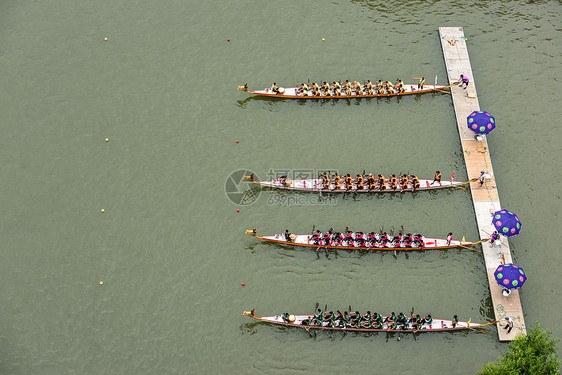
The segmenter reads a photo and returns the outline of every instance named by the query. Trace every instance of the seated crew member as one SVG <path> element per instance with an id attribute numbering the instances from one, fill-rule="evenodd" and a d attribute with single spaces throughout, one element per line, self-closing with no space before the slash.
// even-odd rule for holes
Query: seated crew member
<path id="1" fill-rule="evenodd" d="M 329 246 L 331 243 L 331 234 L 332 233 L 328 232 L 323 236 L 323 245 L 325 246 Z"/>
<path id="2" fill-rule="evenodd" d="M 413 245 L 415 245 L 415 247 L 419 247 L 421 248 L 425 247 L 425 241 L 424 237 L 420 234 L 414 234 L 413 239 Z"/>
<path id="3" fill-rule="evenodd" d="M 399 325 L 403 325 L 408 321 L 402 312 L 397 316 L 397 320 L 396 320 Z"/>
<path id="4" fill-rule="evenodd" d="M 291 234 L 287 228 L 284 233 L 285 240 L 288 242 L 293 242 L 293 241 L 290 236 L 291 236 Z"/>
<path id="5" fill-rule="evenodd" d="M 316 233 L 311 236 L 311 241 L 312 239 L 313 244 L 319 245 L 321 242 L 323 236 L 319 229 L 318 231 L 317 229 Z"/>
<path id="6" fill-rule="evenodd" d="M 453 328 L 456 327 L 457 323 L 458 325 L 458 320 L 457 315 L 454 315 L 452 321 L 452 326 Z"/>
<path id="7" fill-rule="evenodd" d="M 285 185 L 286 179 L 287 176 L 285 175 L 283 175 L 279 177 L 279 180 L 280 184 Z"/>
<path id="8" fill-rule="evenodd" d="M 399 93 L 403 93 L 407 91 L 406 90 L 404 87 L 404 81 L 403 83 L 401 79 L 398 79 L 398 89 L 397 89 Z"/>
<path id="9" fill-rule="evenodd" d="M 378 176 L 379 191 L 380 189 L 381 191 L 386 189 L 386 181 L 384 176 L 380 174 Z"/>
<path id="10" fill-rule="evenodd" d="M 351 190 L 353 186 L 352 183 L 352 176 L 351 178 L 350 174 L 347 174 L 345 178 L 345 182 L 346 190 Z"/>
<path id="11" fill-rule="evenodd" d="M 337 190 L 340 190 L 341 188 L 341 177 L 339 176 L 337 172 L 336 172 L 333 179 L 335 187 L 333 187 Z"/>
<path id="12" fill-rule="evenodd" d="M 387 85 L 387 93 L 389 94 L 393 94 L 395 93 L 395 89 L 394 88 L 390 82 L 388 82 Z"/>
<path id="13" fill-rule="evenodd" d="M 285 311 L 282 315 L 282 320 L 287 323 L 289 322 L 289 317 L 288 319 L 289 314 L 286 312 Z"/>
<path id="14" fill-rule="evenodd" d="M 417 176 L 413 175 L 412 177 L 412 181 L 413 189 L 415 190 L 420 188 L 420 184 L 419 180 Z"/>
<path id="15" fill-rule="evenodd" d="M 394 87 L 395 91 L 399 92 L 400 86 L 399 82 L 401 81 L 398 79 L 397 79 L 394 84 Z"/>
<path id="16" fill-rule="evenodd" d="M 376 187 L 376 181 L 373 175 L 371 174 L 370 173 L 367 181 L 368 183 L 368 189 L 370 190 L 374 190 Z"/>
<path id="17" fill-rule="evenodd" d="M 390 316 L 385 318 L 384 322 L 387 323 L 395 322 L 396 320 L 396 316 L 394 312 L 392 312 Z"/>
<path id="18" fill-rule="evenodd" d="M 390 178 L 390 183 L 392 191 L 397 189 L 397 179 L 395 175 L 396 174 L 392 174 Z"/>
<path id="19" fill-rule="evenodd" d="M 447 246 L 450 246 L 451 242 L 453 238 L 453 235 L 451 231 L 450 234 L 449 232 L 446 238 L 447 240 Z"/>
<path id="20" fill-rule="evenodd" d="M 329 189 L 329 185 L 330 185 L 329 181 L 329 177 L 326 171 L 322 176 L 322 189 Z"/>
<path id="21" fill-rule="evenodd" d="M 422 325 L 425 324 L 427 324 L 431 326 L 432 322 L 433 324 L 433 319 L 431 315 L 432 314 L 427 314 L 422 320 Z"/>
<path id="22" fill-rule="evenodd" d="M 414 329 L 420 329 L 422 324 L 421 318 L 419 314 L 415 314 L 413 318 L 410 320 L 413 320 L 412 324 Z"/>
<path id="23" fill-rule="evenodd" d="M 276 94 L 277 94 L 281 93 L 279 91 L 279 89 L 275 82 L 274 82 L 271 88 L 271 91 Z"/>
<path id="24" fill-rule="evenodd" d="M 357 190 L 363 190 L 364 188 L 363 180 L 363 176 L 358 174 L 356 178 L 356 186 Z"/>
<path id="25" fill-rule="evenodd" d="M 334 235 L 334 244 L 338 246 L 342 246 L 343 244 L 343 238 L 344 238 L 342 234 L 338 232 L 337 231 Z"/>
<path id="26" fill-rule="evenodd" d="M 408 177 L 405 173 L 401 178 L 401 186 L 402 190 L 404 190 L 408 189 Z"/>
<path id="27" fill-rule="evenodd" d="M 369 321 L 370 323 L 371 319 L 371 312 L 368 310 L 366 314 L 361 316 L 361 320 L 365 321 Z"/>
<path id="28" fill-rule="evenodd" d="M 438 182 L 441 186 L 441 180 L 442 176 L 440 172 L 441 171 L 436 171 L 433 182 L 430 184 L 436 183 L 434 182 Z"/>

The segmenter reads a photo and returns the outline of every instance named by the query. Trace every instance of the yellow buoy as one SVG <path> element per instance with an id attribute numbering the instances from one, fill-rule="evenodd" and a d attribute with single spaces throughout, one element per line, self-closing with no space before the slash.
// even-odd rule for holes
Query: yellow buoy
<path id="1" fill-rule="evenodd" d="M 323 43 L 325 40 L 325 38 L 322 38 Z"/>
<path id="2" fill-rule="evenodd" d="M 105 141 L 108 142 L 109 140 L 109 138 L 105 138 Z"/>
<path id="3" fill-rule="evenodd" d="M 106 37 L 103 39 L 106 41 L 108 41 L 108 38 Z"/>
<path id="4" fill-rule="evenodd" d="M 100 211 L 103 213 L 106 211 L 102 208 Z"/>
<path id="5" fill-rule="evenodd" d="M 103 285 L 103 281 L 100 281 L 99 284 L 102 285 Z"/>

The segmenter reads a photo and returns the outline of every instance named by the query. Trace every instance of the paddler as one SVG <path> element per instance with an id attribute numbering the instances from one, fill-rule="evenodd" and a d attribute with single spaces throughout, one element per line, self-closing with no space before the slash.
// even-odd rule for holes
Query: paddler
<path id="1" fill-rule="evenodd" d="M 400 93 L 402 93 L 406 92 L 406 89 L 404 87 L 404 83 L 399 77 L 398 79 L 398 87 L 397 91 Z"/>
<path id="2" fill-rule="evenodd" d="M 396 174 L 392 174 L 390 178 L 390 183 L 392 191 L 397 189 L 397 179 L 395 175 Z"/>
<path id="3" fill-rule="evenodd" d="M 385 323 L 389 323 L 393 322 L 392 323 L 396 321 L 396 316 L 394 312 L 393 313 L 392 311 L 391 316 L 387 317 L 384 321 Z"/>
<path id="4" fill-rule="evenodd" d="M 363 176 L 359 174 L 357 174 L 356 181 L 356 186 L 357 190 L 363 190 L 364 188 L 363 180 Z"/>
<path id="5" fill-rule="evenodd" d="M 420 188 L 420 182 L 417 176 L 413 175 L 412 177 L 412 181 L 413 189 L 415 190 Z"/>
<path id="6" fill-rule="evenodd" d="M 368 181 L 368 186 L 369 190 L 374 190 L 376 187 L 376 181 L 373 175 L 371 174 L 369 174 Z"/>
<path id="7" fill-rule="evenodd" d="M 285 239 L 288 242 L 293 242 L 291 238 L 291 234 L 287 228 L 284 233 Z"/>
<path id="8" fill-rule="evenodd" d="M 441 171 L 436 171 L 435 174 L 433 182 L 431 183 L 433 186 L 433 183 L 438 182 L 440 186 L 441 184 L 441 180 L 442 176 L 440 172 Z"/>
<path id="9" fill-rule="evenodd" d="M 352 185 L 352 176 L 351 178 L 350 174 L 347 174 L 345 178 L 345 182 L 346 190 L 351 190 L 353 186 Z"/>
<path id="10" fill-rule="evenodd" d="M 276 86 L 276 82 L 275 81 L 271 87 L 271 91 L 275 93 L 275 94 L 279 94 L 279 90 L 277 84 Z"/>
<path id="11" fill-rule="evenodd" d="M 339 190 L 341 190 L 341 179 L 337 172 L 336 172 L 334 176 L 334 189 Z"/>
<path id="12" fill-rule="evenodd" d="M 408 177 L 405 173 L 401 178 L 401 186 L 402 190 L 406 190 L 408 187 Z"/>
<path id="13" fill-rule="evenodd" d="M 450 246 L 451 242 L 453 238 L 453 233 L 451 232 L 449 232 L 446 238 L 447 240 L 447 246 Z"/>
<path id="14" fill-rule="evenodd" d="M 433 322 L 433 318 L 432 318 L 431 314 L 427 314 L 422 321 L 422 324 L 427 324 L 431 326 Z"/>
<path id="15" fill-rule="evenodd" d="M 395 91 L 391 82 L 389 81 L 387 81 L 386 85 L 386 89 L 388 94 L 394 94 L 395 92 Z"/>
<path id="16" fill-rule="evenodd" d="M 453 328 L 456 327 L 457 323 L 458 325 L 458 320 L 457 315 L 454 315 L 452 321 L 452 326 Z"/>
<path id="17" fill-rule="evenodd" d="M 385 177 L 383 175 L 379 174 L 378 177 L 379 190 L 381 190 L 381 191 L 386 189 Z"/>

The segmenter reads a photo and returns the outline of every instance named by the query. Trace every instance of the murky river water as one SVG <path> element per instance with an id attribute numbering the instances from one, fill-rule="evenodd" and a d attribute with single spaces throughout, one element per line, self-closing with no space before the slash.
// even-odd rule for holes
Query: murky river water
<path id="1" fill-rule="evenodd" d="M 421 75 L 445 83 L 445 68 L 437 31 L 439 26 L 464 26 L 481 107 L 496 116 L 498 127 L 488 138 L 502 205 L 518 213 L 524 225 L 521 234 L 510 241 L 515 261 L 530 277 L 521 294 L 527 325 L 539 320 L 559 338 L 562 330 L 552 319 L 560 310 L 560 250 L 559 246 L 561 97 L 558 85 L 561 59 L 560 1 L 470 1 L 454 5 L 444 1 L 222 2 L 174 1 L 163 3 L 141 1 L 63 2 L 4 2 L 0 7 L 0 124 L 1 286 L 0 374 L 346 373 L 471 374 L 499 355 L 504 348 L 494 331 L 408 336 L 319 334 L 258 324 L 241 315 L 253 307 L 261 314 L 310 313 L 316 302 L 337 309 L 417 312 L 483 322 L 493 317 L 483 259 L 478 253 L 460 250 L 405 255 L 342 253 L 316 257 L 313 251 L 267 245 L 243 234 L 246 229 L 259 228 L 260 233 L 309 232 L 312 227 L 367 230 L 402 228 L 439 237 L 450 231 L 473 241 L 478 234 L 470 194 L 462 190 L 387 196 L 341 196 L 319 203 L 316 195 L 262 192 L 252 205 L 235 206 L 225 192 L 225 181 L 232 172 L 248 168 L 261 177 L 278 170 L 403 173 L 431 176 L 436 169 L 457 179 L 467 178 L 450 96 L 442 94 L 375 100 L 325 102 L 264 100 L 235 91 L 237 85 L 248 82 L 251 88 L 263 88 L 275 81 L 284 86 L 300 81 L 385 79 L 410 81 Z"/>

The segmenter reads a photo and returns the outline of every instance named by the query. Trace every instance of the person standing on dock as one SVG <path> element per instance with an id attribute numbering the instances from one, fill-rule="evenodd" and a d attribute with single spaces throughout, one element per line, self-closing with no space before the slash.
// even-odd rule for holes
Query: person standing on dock
<path id="1" fill-rule="evenodd" d="M 461 74 L 458 82 L 460 83 L 460 86 L 462 89 L 463 85 L 467 85 L 463 87 L 466 88 L 467 88 L 469 84 L 469 80 L 468 76 L 463 76 L 465 75 Z"/>

